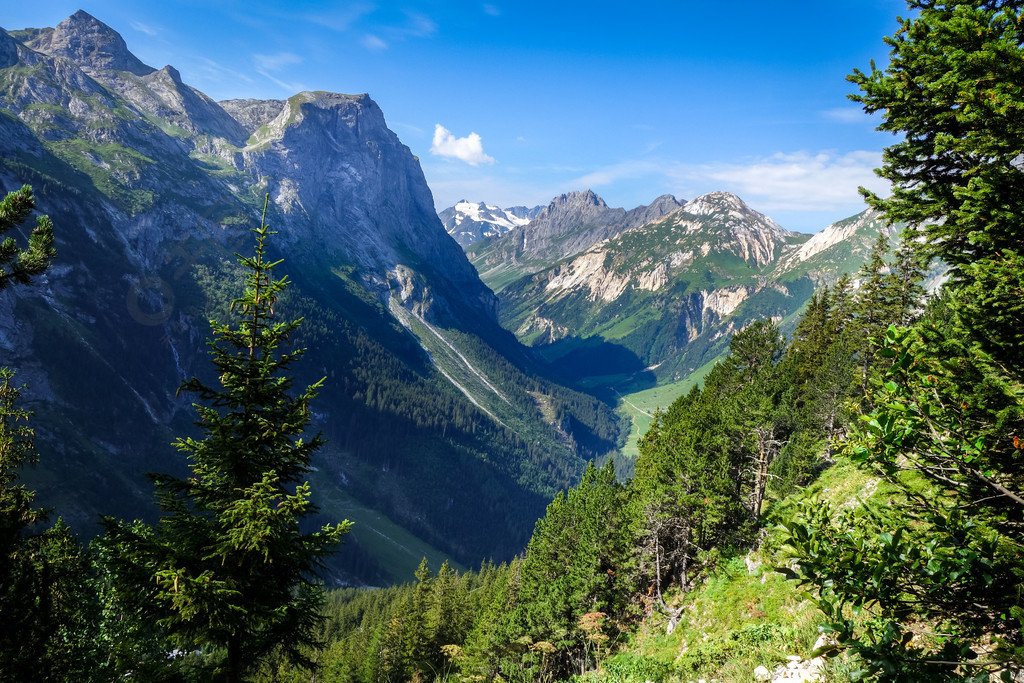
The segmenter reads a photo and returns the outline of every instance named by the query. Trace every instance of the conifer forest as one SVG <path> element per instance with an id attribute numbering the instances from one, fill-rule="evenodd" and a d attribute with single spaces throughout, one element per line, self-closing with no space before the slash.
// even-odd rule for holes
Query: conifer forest
<path id="1" fill-rule="evenodd" d="M 514 348 L 511 336 L 486 345 L 466 336 L 475 363 L 522 391 L 481 406 L 399 367 L 355 326 L 344 334 L 372 360 L 334 389 L 309 357 L 349 323 L 308 303 L 309 281 L 278 257 L 270 191 L 233 262 L 195 266 L 194 285 L 212 302 L 201 373 L 165 390 L 191 404 L 192 420 L 148 467 L 151 519 L 103 515 L 90 536 L 71 528 L 61 508 L 43 507 L 24 475 L 50 456 L 24 397 L 31 372 L 15 366 L 0 370 L 0 681 L 533 682 L 617 683 L 784 680 L 786 670 L 816 681 L 1024 681 L 1024 66 L 1024 5 L 1003 0 L 908 0 L 908 15 L 885 41 L 890 60 L 849 74 L 856 103 L 892 136 L 877 174 L 892 184 L 890 195 L 860 189 L 865 201 L 894 231 L 882 231 L 857 269 L 815 289 L 798 315 L 785 322 L 765 315 L 730 333 L 714 363 L 667 407 L 653 412 L 632 459 L 619 452 L 625 438 L 608 403 L 583 387 L 550 389 L 557 371 L 505 361 L 493 348 Z M 418 517 L 409 524 L 453 560 L 422 560 L 414 574 L 372 586 L 327 581 L 330 558 L 346 556 L 352 567 L 375 564 L 352 539 L 360 525 L 325 513 L 316 494 L 325 480 L 314 460 L 330 440 L 347 448 L 344 428 L 322 433 L 318 403 L 328 391 L 347 391 L 367 411 L 385 406 L 404 422 L 352 418 L 352 430 L 372 431 L 381 464 L 399 438 L 422 439 L 425 453 L 403 481 L 419 481 L 418 490 L 368 492 L 366 500 L 442 501 L 438 443 L 453 443 L 465 457 L 466 487 L 480 485 L 476 510 L 503 520 L 485 528 L 468 505 L 457 527 Z M 21 296 L 61 263 L 61 222 L 33 211 L 44 194 L 62 189 L 36 185 L 7 193 L 0 205 L 0 295 Z M 549 442 L 507 416 L 536 400 L 559 433 Z M 530 514 L 533 497 L 547 508 L 531 530 L 504 533 Z M 527 488 L 532 499 L 505 500 L 509 481 Z M 459 564 L 480 547 L 493 548 L 493 558 Z M 927 274 L 937 267 L 945 272 L 940 286 L 926 287 Z M 580 463 L 557 456 L 562 446 L 584 456 Z M 429 332 L 428 316 L 412 321 Z"/>

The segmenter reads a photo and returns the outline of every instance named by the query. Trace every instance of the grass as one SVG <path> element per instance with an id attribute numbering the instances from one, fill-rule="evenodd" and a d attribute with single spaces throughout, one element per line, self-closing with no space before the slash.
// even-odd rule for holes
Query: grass
<path id="1" fill-rule="evenodd" d="M 688 392 L 696 384 L 700 383 L 718 360 L 717 358 L 697 369 L 681 381 L 662 384 L 652 388 L 620 396 L 620 402 L 616 409 L 617 414 L 630 423 L 630 432 L 625 445 L 621 450 L 624 457 L 634 461 L 639 455 L 637 444 L 640 438 L 648 429 L 654 413 L 657 409 L 665 410 L 677 399 Z"/>
<path id="2" fill-rule="evenodd" d="M 115 173 L 137 173 L 139 168 L 156 163 L 136 151 L 115 143 L 95 144 L 79 138 L 47 142 L 46 147 L 57 157 L 90 178 L 98 190 L 125 209 L 134 214 L 152 206 L 154 196 L 151 191 L 131 189 L 115 178 Z M 106 164 L 107 168 L 100 167 L 95 158 Z"/>
<path id="3" fill-rule="evenodd" d="M 848 505 L 861 498 L 884 495 L 885 485 L 842 458 L 822 472 L 814 483 L 786 497 L 774 496 L 769 502 L 765 537 L 758 548 L 747 553 L 727 552 L 718 567 L 704 583 L 689 593 L 667 593 L 666 602 L 673 608 L 683 607 L 681 620 L 671 634 L 667 632 L 667 617 L 657 612 L 647 618 L 616 655 L 605 661 L 601 671 L 577 679 L 582 682 L 635 683 L 681 683 L 693 681 L 745 682 L 753 680 L 752 673 L 759 665 L 772 671 L 793 655 L 808 658 L 820 634 L 819 626 L 825 618 L 810 600 L 773 568 L 789 561 L 783 544 L 785 531 L 770 520 L 790 516 L 799 501 L 815 496 L 836 506 Z M 842 680 L 841 676 L 855 665 L 841 657 L 827 662 L 822 682 Z"/>

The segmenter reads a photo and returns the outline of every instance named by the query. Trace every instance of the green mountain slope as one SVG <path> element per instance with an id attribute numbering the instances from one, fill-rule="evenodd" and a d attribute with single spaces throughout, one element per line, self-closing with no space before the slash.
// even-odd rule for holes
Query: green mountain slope
<path id="1" fill-rule="evenodd" d="M 868 211 L 844 220 L 813 236 L 788 232 L 729 193 L 713 193 L 696 199 L 659 220 L 622 232 L 552 266 L 513 281 L 499 291 L 501 322 L 524 342 L 533 345 L 544 358 L 559 365 L 568 380 L 584 386 L 613 386 L 625 393 L 680 380 L 721 354 L 732 332 L 753 321 L 767 316 L 787 328 L 817 287 L 834 282 L 844 271 L 855 275 L 880 230 L 895 234 Z"/>
<path id="2" fill-rule="evenodd" d="M 590 396 L 563 388 L 494 318 L 496 302 L 438 220 L 420 167 L 369 97 L 310 92 L 282 101 L 243 100 L 219 104 L 184 84 L 174 68 L 152 69 L 134 58 L 115 31 L 81 11 L 55 27 L 0 34 L 0 191 L 32 183 L 40 210 L 54 218 L 59 258 L 36 287 L 0 296 L 0 364 L 18 368 L 34 418 L 43 460 L 29 478 L 45 503 L 82 531 L 94 528 L 98 514 L 149 518 L 154 512 L 147 472 L 184 473 L 184 464 L 169 443 L 194 429 L 190 397 L 175 395 L 182 378 L 211 373 L 204 346 L 210 317 L 223 318 L 238 285 L 234 252 L 246 253 L 264 194 L 271 194 L 272 250 L 293 283 L 278 308 L 284 316 L 305 318 L 295 344 L 309 350 L 297 367 L 299 384 L 327 378 L 315 405 L 314 426 L 330 440 L 315 464 L 323 517 L 333 520 L 352 513 L 366 527 L 353 533 L 331 569 L 335 580 L 381 585 L 402 576 L 423 553 L 472 566 L 485 557 L 507 558 L 521 550 L 550 497 L 576 480 L 586 461 L 612 451 L 618 439 L 617 419 L 611 409 Z"/>

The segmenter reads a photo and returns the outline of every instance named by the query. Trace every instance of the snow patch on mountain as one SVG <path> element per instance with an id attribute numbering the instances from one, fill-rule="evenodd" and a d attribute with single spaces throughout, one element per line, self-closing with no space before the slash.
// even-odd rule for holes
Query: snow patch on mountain
<path id="1" fill-rule="evenodd" d="M 447 232 L 463 247 L 485 238 L 497 238 L 518 227 L 526 225 L 540 211 L 541 207 L 528 208 L 521 206 L 502 208 L 481 202 L 473 203 L 465 200 L 461 200 L 438 214 Z"/>

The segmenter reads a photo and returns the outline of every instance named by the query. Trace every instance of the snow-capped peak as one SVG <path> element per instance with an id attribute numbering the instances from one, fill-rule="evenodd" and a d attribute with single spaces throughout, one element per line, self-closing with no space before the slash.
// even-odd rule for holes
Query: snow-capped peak
<path id="1" fill-rule="evenodd" d="M 483 238 L 500 236 L 513 229 L 527 224 L 541 207 L 527 209 L 523 207 L 502 208 L 481 202 L 474 203 L 465 200 L 461 200 L 438 214 L 449 234 L 464 247 Z"/>

